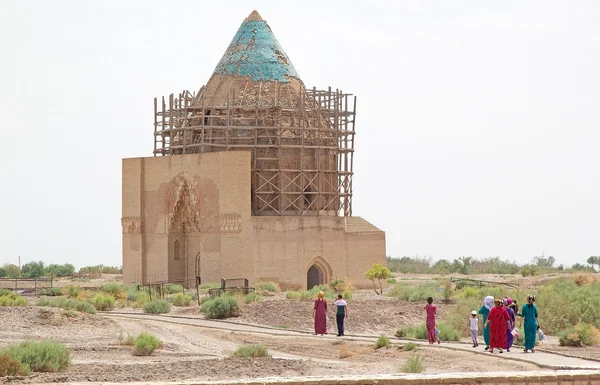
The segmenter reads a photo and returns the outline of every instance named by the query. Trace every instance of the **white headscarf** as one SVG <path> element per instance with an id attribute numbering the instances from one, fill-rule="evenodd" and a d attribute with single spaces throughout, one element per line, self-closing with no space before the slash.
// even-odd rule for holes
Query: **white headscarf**
<path id="1" fill-rule="evenodd" d="M 484 306 L 490 311 L 494 304 L 494 297 L 492 296 L 486 296 L 484 299 Z"/>

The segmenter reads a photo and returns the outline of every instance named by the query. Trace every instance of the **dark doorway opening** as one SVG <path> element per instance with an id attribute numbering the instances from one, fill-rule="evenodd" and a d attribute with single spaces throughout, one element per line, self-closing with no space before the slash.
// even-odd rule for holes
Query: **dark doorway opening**
<path id="1" fill-rule="evenodd" d="M 307 275 L 307 289 L 309 290 L 313 288 L 315 286 L 323 284 L 323 273 L 321 269 L 317 266 L 316 265 L 312 265 L 308 270 Z"/>

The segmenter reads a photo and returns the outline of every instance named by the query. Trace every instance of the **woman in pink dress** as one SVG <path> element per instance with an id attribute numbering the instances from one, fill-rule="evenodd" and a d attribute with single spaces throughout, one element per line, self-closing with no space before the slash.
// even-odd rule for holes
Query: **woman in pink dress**
<path id="1" fill-rule="evenodd" d="M 324 292 L 320 291 L 318 294 L 318 298 L 315 300 L 313 308 L 313 314 L 315 334 L 319 335 L 327 334 L 326 328 L 327 314 L 327 304 L 324 298 Z"/>
<path id="2" fill-rule="evenodd" d="M 435 332 L 436 330 L 436 306 L 432 305 L 433 301 L 432 296 L 427 299 L 427 305 L 423 308 L 426 312 L 427 316 L 426 321 L 427 333 L 429 344 L 432 344 L 436 342 L 440 343 Z"/>

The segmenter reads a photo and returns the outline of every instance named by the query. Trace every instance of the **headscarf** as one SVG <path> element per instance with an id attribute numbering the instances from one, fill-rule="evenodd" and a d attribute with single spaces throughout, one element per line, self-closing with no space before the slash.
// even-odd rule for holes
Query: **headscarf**
<path id="1" fill-rule="evenodd" d="M 494 301 L 494 297 L 492 296 L 486 296 L 484 299 L 484 306 L 489 310 L 493 307 Z"/>
<path id="2" fill-rule="evenodd" d="M 512 299 L 507 297 L 505 297 L 504 300 L 504 305 L 510 306 L 512 303 Z"/>
<path id="3" fill-rule="evenodd" d="M 317 295 L 318 297 L 318 299 L 322 300 L 324 296 L 325 293 L 323 291 L 319 291 Z"/>

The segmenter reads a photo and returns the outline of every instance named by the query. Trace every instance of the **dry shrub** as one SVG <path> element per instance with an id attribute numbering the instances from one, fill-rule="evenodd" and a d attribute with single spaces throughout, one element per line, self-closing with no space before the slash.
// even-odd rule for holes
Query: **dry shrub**
<path id="1" fill-rule="evenodd" d="M 0 377 L 13 376 L 22 376 L 29 375 L 29 368 L 19 361 L 12 359 L 9 354 L 6 352 L 0 355 Z"/>
<path id="2" fill-rule="evenodd" d="M 589 274 L 576 274 L 572 277 L 574 282 L 580 287 L 586 285 L 593 283 L 597 281 L 597 278 L 592 274 L 587 273 Z"/>
<path id="3" fill-rule="evenodd" d="M 559 341 L 561 346 L 573 346 L 577 347 L 590 346 L 594 346 L 600 344 L 600 331 L 595 326 L 584 323 L 580 323 L 573 327 L 559 333 Z"/>
<path id="4" fill-rule="evenodd" d="M 342 344 L 340 348 L 339 357 L 341 359 L 347 358 L 352 356 L 353 354 L 351 350 L 349 348 L 347 344 Z"/>

